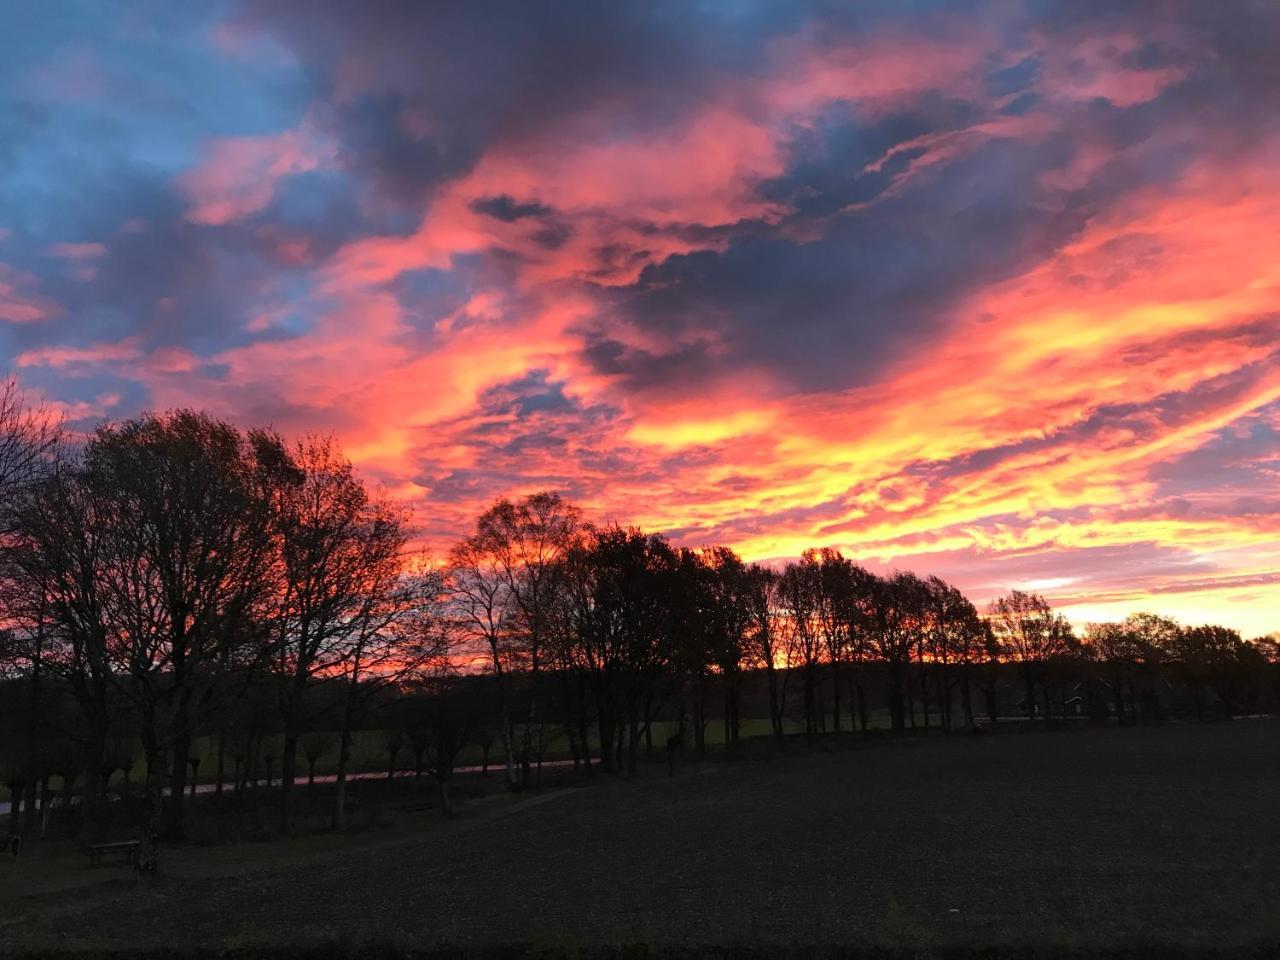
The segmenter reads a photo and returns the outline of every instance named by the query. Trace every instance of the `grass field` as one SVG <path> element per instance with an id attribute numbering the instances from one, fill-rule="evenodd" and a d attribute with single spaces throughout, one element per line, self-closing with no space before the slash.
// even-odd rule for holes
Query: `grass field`
<path id="1" fill-rule="evenodd" d="M 636 778 L 579 785 L 563 773 L 554 788 L 514 797 L 491 792 L 465 805 L 457 822 L 424 815 L 379 831 L 220 848 L 171 850 L 160 878 L 139 881 L 123 868 L 90 870 L 69 855 L 0 866 L 0 956 L 91 949 L 205 951 L 267 947 L 342 953 L 373 942 L 379 949 L 533 945 L 545 955 L 630 944 L 655 948 L 735 945 L 742 955 L 887 948 L 913 956 L 973 949 L 1036 955 L 1111 953 L 1131 955 L 1270 954 L 1280 943 L 1280 722 L 1253 721 L 1225 724 L 1049 732 L 1012 730 L 987 737 L 856 740 L 764 759 L 686 763 L 671 780 L 656 766 Z"/>

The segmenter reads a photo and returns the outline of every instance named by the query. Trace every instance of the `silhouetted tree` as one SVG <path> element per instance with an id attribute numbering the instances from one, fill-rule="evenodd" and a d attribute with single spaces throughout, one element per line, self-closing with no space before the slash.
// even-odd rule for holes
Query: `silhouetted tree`
<path id="1" fill-rule="evenodd" d="M 700 559 L 707 573 L 702 579 L 706 589 L 705 611 L 710 659 L 719 674 L 723 688 L 723 704 L 724 740 L 727 749 L 733 750 L 740 740 L 740 691 L 742 664 L 746 656 L 747 637 L 752 621 L 749 571 L 739 556 L 727 547 L 707 547 L 700 552 Z"/>
<path id="2" fill-rule="evenodd" d="M 512 621 L 522 662 L 530 674 L 529 699 L 520 754 L 522 780 L 527 783 L 530 767 L 529 747 L 534 725 L 541 721 L 538 711 L 538 676 L 543 669 L 560 602 L 562 561 L 574 542 L 581 522 L 580 512 L 555 493 L 543 492 L 530 495 L 517 502 L 499 500 L 478 519 L 474 540 L 476 549 L 489 556 L 505 581 L 514 615 Z"/>
<path id="3" fill-rule="evenodd" d="M 785 615 L 779 595 L 779 576 L 773 571 L 760 565 L 751 565 L 746 572 L 746 601 L 750 619 L 745 639 L 745 648 L 747 663 L 765 672 L 768 691 L 771 728 L 776 738 L 783 738 L 786 697 L 786 685 L 792 662 L 792 651 L 787 642 L 791 635 L 783 619 Z"/>
<path id="4" fill-rule="evenodd" d="M 607 773 L 620 763 L 624 733 L 627 739 L 628 769 L 634 773 L 646 704 L 672 659 L 673 651 L 669 643 L 674 579 L 679 566 L 677 556 L 664 539 L 632 528 L 589 528 L 577 547 L 566 556 L 565 576 L 568 637 L 572 652 L 569 659 L 586 678 L 595 702 L 602 769 Z"/>
<path id="5" fill-rule="evenodd" d="M 520 783 L 516 765 L 507 674 L 521 665 L 514 631 L 516 612 L 504 551 L 495 550 L 492 538 L 484 532 L 479 532 L 455 545 L 450 554 L 449 593 L 451 615 L 456 631 L 479 645 L 484 652 L 487 666 L 494 676 L 508 785 L 514 789 Z"/>
<path id="6" fill-rule="evenodd" d="M 805 734 L 811 736 L 819 730 L 820 704 L 818 699 L 819 667 L 822 662 L 823 650 L 821 623 L 822 588 L 821 571 L 815 554 L 808 552 L 799 562 L 788 564 L 781 573 L 778 588 L 779 597 L 785 610 L 785 623 L 796 652 L 802 675 Z"/>
<path id="7" fill-rule="evenodd" d="M 928 593 L 925 583 L 911 573 L 900 572 L 876 582 L 872 635 L 872 649 L 886 668 L 891 726 L 895 732 L 905 730 L 910 665 L 917 638 L 923 633 Z"/>
<path id="8" fill-rule="evenodd" d="M 358 639 L 383 627 L 403 613 L 400 605 L 388 600 L 396 596 L 401 571 L 407 516 L 391 504 L 370 495 L 330 438 L 310 437 L 298 443 L 281 464 L 272 497 L 274 526 L 279 540 L 279 582 L 271 610 L 272 642 L 272 673 L 276 680 L 283 730 L 281 781 L 281 831 L 292 829 L 294 786 L 298 741 L 315 706 L 307 701 L 313 687 L 338 676 Z"/>
<path id="9" fill-rule="evenodd" d="M 211 707 L 215 673 L 228 646 L 252 642 L 244 628 L 263 596 L 272 560 L 269 511 L 256 475 L 262 465 L 278 460 L 277 440 L 261 433 L 246 437 L 230 425 L 187 410 L 100 427 L 86 448 L 85 463 L 91 492 L 106 509 L 107 575 L 103 582 L 110 629 L 108 648 L 114 666 L 129 680 L 123 687 L 137 705 L 147 766 L 148 839 L 157 836 L 164 775 L 168 773 L 170 830 L 181 833 L 190 743 L 201 712 Z M 154 867 L 154 848 L 143 853 L 143 867 Z"/>
<path id="10" fill-rule="evenodd" d="M 1025 689 L 1025 708 L 1028 719 L 1034 718 L 1036 713 L 1035 690 L 1038 684 L 1043 694 L 1046 719 L 1050 711 L 1047 671 L 1051 661 L 1072 651 L 1074 637 L 1069 623 L 1060 614 L 1056 614 L 1042 596 L 1014 590 L 1007 596 L 999 598 L 992 605 L 992 625 L 1003 657 L 1019 666 Z"/>
<path id="11" fill-rule="evenodd" d="M 12 501 L 12 528 L 5 545 L 6 614 L 12 625 L 9 635 L 18 640 L 37 689 L 47 674 L 76 699 L 80 713 L 79 729 L 85 761 L 85 802 L 81 805 L 82 837 L 91 841 L 95 834 L 99 779 L 112 719 L 112 693 L 118 689 L 117 665 L 111 657 L 108 591 L 112 532 L 110 504 L 99 498 L 80 460 L 65 451 L 50 467 L 48 474 L 23 487 Z M 31 722 L 41 719 L 38 705 Z"/>
<path id="12" fill-rule="evenodd" d="M 339 745 L 336 765 L 333 825 L 337 830 L 346 826 L 346 791 L 353 730 L 370 712 L 384 692 L 391 690 L 455 650 L 444 611 L 444 587 L 442 574 L 423 559 L 406 571 L 388 566 L 365 585 L 369 602 L 363 606 L 364 616 L 349 623 L 348 649 L 340 664 L 338 680 L 345 686 L 340 707 Z"/>
<path id="13" fill-rule="evenodd" d="M 985 627 L 974 605 L 955 587 L 936 577 L 925 580 L 925 607 L 926 653 L 936 677 L 942 723 L 945 730 L 952 727 L 952 692 L 958 685 L 961 695 L 961 704 L 966 725 L 973 727 L 974 721 L 970 684 L 970 667 L 985 660 Z"/>

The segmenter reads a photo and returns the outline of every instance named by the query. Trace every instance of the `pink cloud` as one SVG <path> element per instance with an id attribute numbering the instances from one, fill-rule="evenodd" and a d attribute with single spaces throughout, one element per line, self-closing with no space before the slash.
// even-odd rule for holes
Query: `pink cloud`
<path id="1" fill-rule="evenodd" d="M 50 255 L 68 262 L 70 275 L 83 282 L 91 281 L 97 275 L 98 267 L 96 261 L 106 254 L 107 248 L 103 243 L 90 242 L 92 243 L 56 243 L 46 250 Z"/>
<path id="2" fill-rule="evenodd" d="M 48 253 L 52 256 L 62 259 L 78 262 L 90 261 L 101 257 L 106 254 L 107 247 L 100 242 L 74 243 L 63 242 L 54 244 L 48 248 Z"/>
<path id="3" fill-rule="evenodd" d="M 0 262 L 0 322 L 19 324 L 33 323 L 58 315 L 61 311 L 57 304 L 34 291 L 35 277 Z"/>
<path id="4" fill-rule="evenodd" d="M 105 343 L 82 347 L 46 347 L 26 351 L 18 355 L 15 362 L 18 367 L 43 367 L 74 371 L 98 367 L 115 362 L 136 360 L 141 354 L 138 338 L 133 337 L 114 343 Z"/>
<path id="5" fill-rule="evenodd" d="M 206 144 L 199 164 L 178 177 L 178 186 L 190 203 L 188 219 L 195 223 L 213 226 L 225 224 L 248 216 L 266 207 L 272 200 L 278 183 L 287 177 L 321 168 L 332 163 L 336 155 L 334 145 L 305 122 L 301 127 L 273 135 L 220 139 Z"/>
<path id="6" fill-rule="evenodd" d="M 1124 33 L 1102 36 L 1086 36 L 1074 44 L 1044 41 L 1041 55 L 1045 63 L 1042 87 L 1053 97 L 1076 100 L 1106 99 L 1121 109 L 1152 100 L 1164 90 L 1187 76 L 1188 68 L 1181 64 L 1148 67 L 1132 65 L 1131 56 L 1157 36 L 1180 48 L 1179 38 L 1156 24 L 1150 34 L 1140 36 Z"/>

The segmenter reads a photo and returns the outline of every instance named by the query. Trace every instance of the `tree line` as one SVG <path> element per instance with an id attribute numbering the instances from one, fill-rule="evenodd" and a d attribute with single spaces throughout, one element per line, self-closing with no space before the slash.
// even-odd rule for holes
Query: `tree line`
<path id="1" fill-rule="evenodd" d="M 12 798 L 12 830 L 57 775 L 69 805 L 78 798 L 84 838 L 93 839 L 110 774 L 142 759 L 143 865 L 153 864 L 161 835 L 181 836 L 199 772 L 198 736 L 213 738 L 215 769 L 204 771 L 216 791 L 242 789 L 263 762 L 278 763 L 277 829 L 293 830 L 302 764 L 312 780 L 321 743 L 337 752 L 332 825 L 344 826 L 354 733 L 372 725 L 387 728 L 391 770 L 403 748 L 439 782 L 441 807 L 450 812 L 448 781 L 466 743 L 499 744 L 511 788 L 532 784 L 553 739 L 585 776 L 635 771 L 661 720 L 672 750 L 706 751 L 708 726 L 717 722 L 729 751 L 744 737 L 744 690 L 761 689 L 772 736 L 872 731 L 886 718 L 888 729 L 976 727 L 998 719 L 1012 677 L 1023 692 L 1014 710 L 1034 719 L 1068 715 L 1068 697 L 1123 723 L 1161 712 L 1160 684 L 1190 691 L 1196 713 L 1242 711 L 1276 695 L 1276 647 L 1217 626 L 1186 628 L 1152 614 L 1089 627 L 1081 636 L 1039 596 L 1014 591 L 982 612 L 954 586 L 936 577 L 873 573 L 832 549 L 815 549 L 780 567 L 748 563 L 724 545 L 690 549 L 634 527 L 594 524 L 556 493 L 498 500 L 477 519 L 473 532 L 437 561 L 412 551 L 412 517 L 364 483 L 330 438 L 311 436 L 293 442 L 266 428 L 246 430 L 186 409 L 109 423 L 73 443 L 44 410 L 27 408 L 12 381 L 0 395 L 0 591 L 4 628 L 0 635 L 0 767 Z M 279 738 L 279 756 L 261 751 L 267 733 Z"/>

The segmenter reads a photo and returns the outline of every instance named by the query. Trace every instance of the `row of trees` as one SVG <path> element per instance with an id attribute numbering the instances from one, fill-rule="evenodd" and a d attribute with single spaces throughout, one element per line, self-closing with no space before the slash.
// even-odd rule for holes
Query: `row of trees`
<path id="1" fill-rule="evenodd" d="M 997 717 L 999 684 L 1015 671 L 1026 693 L 1021 707 L 1030 717 L 1064 710 L 1069 685 L 1081 685 L 1123 721 L 1142 712 L 1153 685 L 1173 677 L 1192 690 L 1199 713 L 1207 690 L 1233 709 L 1275 651 L 1216 626 L 1186 630 L 1154 616 L 1090 628 L 1081 639 L 1040 597 L 1014 592 L 983 614 L 954 585 L 908 573 L 878 576 L 831 549 L 813 550 L 780 568 L 745 563 L 728 547 L 684 548 L 633 527 L 596 526 L 552 492 L 494 504 L 440 566 L 410 552 L 410 517 L 364 485 L 330 439 L 312 437 L 291 443 L 269 430 L 245 430 L 189 410 L 103 425 L 83 443 L 69 444 L 42 410 L 26 410 L 11 383 L 0 401 L 0 601 L 3 605 L 0 663 L 12 678 L 3 689 L 23 721 L 0 745 L 28 809 L 52 763 L 66 783 L 80 770 L 86 836 L 93 836 L 95 807 L 125 741 L 139 744 L 144 773 L 146 859 L 152 859 L 161 830 L 181 835 L 197 735 L 212 734 L 217 746 L 213 781 L 243 783 L 254 760 L 234 731 L 279 731 L 279 829 L 293 829 L 301 752 L 315 773 L 314 737 L 323 732 L 337 742 L 334 824 L 343 825 L 353 730 L 380 721 L 404 728 L 420 769 L 425 761 L 444 789 L 455 758 L 468 737 L 498 735 L 512 788 L 528 784 L 554 730 L 583 772 L 633 770 L 660 717 L 676 724 L 674 743 L 704 750 L 707 725 L 718 718 L 730 750 L 742 738 L 744 686 L 763 683 L 770 729 L 780 738 L 794 719 L 805 734 L 871 728 L 883 712 L 891 729 L 975 723 L 975 715 Z M 54 762 L 41 754 L 42 731 L 55 723 L 75 746 Z"/>
<path id="2" fill-rule="evenodd" d="M 745 563 L 728 547 L 682 548 L 635 528 L 593 526 L 555 495 L 543 493 L 516 503 L 501 501 L 480 518 L 475 533 L 453 549 L 449 571 L 449 609 L 486 653 L 486 665 L 497 681 L 503 716 L 512 717 L 504 679 L 515 670 L 535 680 L 523 687 L 538 692 L 538 674 L 552 672 L 560 689 L 557 712 L 575 759 L 585 760 L 592 748 L 587 719 L 595 723 L 600 767 L 635 766 L 638 743 L 661 708 L 692 729 L 694 746 L 701 751 L 712 701 L 731 750 L 740 740 L 743 677 L 763 675 L 772 732 L 780 738 L 793 715 L 807 734 L 871 729 L 886 712 L 889 729 L 974 726 L 978 715 L 995 722 L 1000 712 L 1000 691 L 1014 681 L 1024 690 L 1018 711 L 1030 718 L 1068 713 L 1067 700 L 1085 703 L 1080 712 L 1112 715 L 1122 723 L 1162 711 L 1171 683 L 1188 691 L 1202 719 L 1208 693 L 1230 714 L 1280 679 L 1274 640 L 1247 641 L 1220 625 L 1185 628 L 1166 618 L 1140 613 L 1118 623 L 1090 625 L 1082 636 L 1039 595 L 1014 590 L 982 612 L 952 584 L 905 571 L 879 576 L 832 549 L 810 550 L 780 568 Z M 540 707 L 534 694 L 526 703 L 525 737 L 531 736 Z M 513 745 L 507 755 L 528 760 L 528 743 Z"/>

